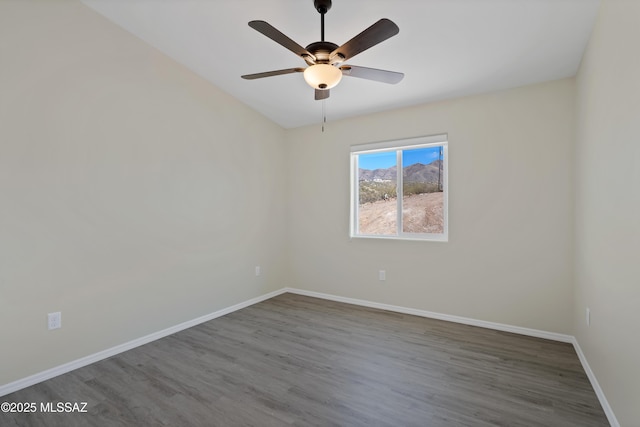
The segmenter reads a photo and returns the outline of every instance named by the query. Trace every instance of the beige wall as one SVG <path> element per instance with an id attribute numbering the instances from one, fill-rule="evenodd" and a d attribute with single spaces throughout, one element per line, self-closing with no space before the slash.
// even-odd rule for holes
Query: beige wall
<path id="1" fill-rule="evenodd" d="M 287 131 L 289 163 L 290 259 L 289 285 L 315 291 L 560 333 L 571 333 L 573 305 L 573 203 L 574 79 L 567 79 L 548 83 L 329 123 L 325 132 L 318 125 Z M 349 239 L 349 146 L 355 144 L 441 133 L 449 133 L 449 243 L 363 239 Z M 378 269 L 386 269 L 387 281 L 378 281 Z"/>
<path id="2" fill-rule="evenodd" d="M 596 26 L 578 75 L 577 93 L 576 202 L 576 281 L 575 334 L 621 426 L 637 426 L 640 422 L 640 341 L 638 328 L 640 324 L 640 177 L 640 57 L 638 53 L 640 37 L 640 1 L 606 0 L 602 3 Z M 586 327 L 585 314 L 586 306 L 591 308 L 591 327 Z"/>
<path id="3" fill-rule="evenodd" d="M 284 228 L 284 130 L 77 2 L 1 1 L 0 6 L 0 280 L 0 385 L 246 300 L 281 287 L 281 251 Z M 61 310 L 63 329 L 46 331 L 46 313 Z M 253 267 L 261 263 L 265 275 L 256 278 Z"/>

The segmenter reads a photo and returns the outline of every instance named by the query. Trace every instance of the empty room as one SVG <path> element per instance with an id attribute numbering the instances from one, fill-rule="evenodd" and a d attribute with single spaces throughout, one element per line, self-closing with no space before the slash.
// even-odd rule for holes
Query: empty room
<path id="1" fill-rule="evenodd" d="M 231 2 L 197 0 L 0 0 L 0 426 L 640 426 L 640 120 L 640 0 L 246 0 Z"/>

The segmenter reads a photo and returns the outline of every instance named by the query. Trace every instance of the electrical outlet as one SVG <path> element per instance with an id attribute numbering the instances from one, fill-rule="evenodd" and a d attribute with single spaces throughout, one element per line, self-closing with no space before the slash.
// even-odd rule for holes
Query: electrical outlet
<path id="1" fill-rule="evenodd" d="M 589 326 L 590 326 L 590 319 L 591 315 L 590 312 L 590 308 L 588 307 L 586 307 L 586 325 Z"/>
<path id="2" fill-rule="evenodd" d="M 61 328 L 61 312 L 56 312 L 52 313 L 48 313 L 48 329 L 51 330 Z"/>
<path id="3" fill-rule="evenodd" d="M 255 276 L 260 276 L 261 274 L 261 268 L 260 266 L 256 266 L 255 269 Z"/>
<path id="4" fill-rule="evenodd" d="M 384 270 L 379 270 L 379 280 L 381 281 L 385 281 L 386 279 L 386 271 Z"/>

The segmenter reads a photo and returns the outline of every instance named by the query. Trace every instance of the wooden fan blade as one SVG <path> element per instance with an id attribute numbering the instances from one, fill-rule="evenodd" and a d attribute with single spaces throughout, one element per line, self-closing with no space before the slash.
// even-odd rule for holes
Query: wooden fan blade
<path id="1" fill-rule="evenodd" d="M 329 98 L 330 94 L 330 90 L 329 89 L 325 89 L 319 90 L 321 89 L 315 89 L 315 100 L 321 100 Z"/>
<path id="2" fill-rule="evenodd" d="M 313 55 L 304 48 L 284 34 L 268 23 L 260 20 L 249 21 L 248 25 L 252 28 L 266 36 L 301 57 L 308 57 L 315 61 L 315 56 Z"/>
<path id="3" fill-rule="evenodd" d="M 330 56 L 333 62 L 343 62 L 366 50 L 399 33 L 399 27 L 389 19 L 383 18 L 372 25 L 333 51 Z"/>
<path id="4" fill-rule="evenodd" d="M 339 67 L 344 75 L 348 76 L 376 81 L 391 84 L 395 84 L 399 82 L 403 79 L 404 75 L 403 73 L 358 66 L 346 65 Z"/>
<path id="5" fill-rule="evenodd" d="M 305 68 L 301 68 L 293 68 L 277 70 L 266 72 L 251 74 L 240 76 L 244 79 L 250 80 L 268 77 L 299 72 L 303 72 Z"/>

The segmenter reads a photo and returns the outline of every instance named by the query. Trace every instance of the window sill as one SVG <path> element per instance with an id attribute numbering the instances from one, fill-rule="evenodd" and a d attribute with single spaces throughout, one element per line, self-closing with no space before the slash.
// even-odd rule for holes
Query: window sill
<path id="1" fill-rule="evenodd" d="M 437 235 L 422 236 L 418 235 L 406 236 L 402 236 L 370 235 L 353 235 L 349 237 L 351 240 L 356 239 L 366 239 L 389 240 L 418 241 L 427 242 L 433 242 L 444 243 L 448 242 L 448 236 L 444 235 L 443 236 Z"/>

